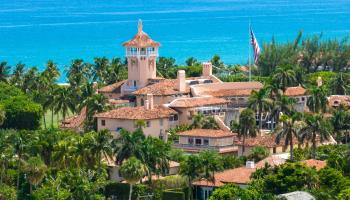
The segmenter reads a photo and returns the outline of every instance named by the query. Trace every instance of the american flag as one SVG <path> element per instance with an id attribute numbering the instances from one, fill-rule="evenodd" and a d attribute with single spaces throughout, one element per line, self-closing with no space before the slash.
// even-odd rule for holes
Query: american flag
<path id="1" fill-rule="evenodd" d="M 250 27 L 251 43 L 252 46 L 254 51 L 254 63 L 256 64 L 258 61 L 259 57 L 261 50 L 260 52 L 260 48 L 255 36 L 253 31 L 251 27 Z"/>

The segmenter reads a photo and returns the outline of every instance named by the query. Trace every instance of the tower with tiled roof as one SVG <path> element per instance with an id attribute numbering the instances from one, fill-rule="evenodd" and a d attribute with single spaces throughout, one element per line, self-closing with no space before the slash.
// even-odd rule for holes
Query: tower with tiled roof
<path id="1" fill-rule="evenodd" d="M 138 25 L 138 31 L 136 35 L 130 40 L 122 44 L 126 50 L 126 56 L 128 63 L 128 78 L 127 82 L 123 85 L 122 90 L 122 94 L 128 94 L 140 88 L 144 87 L 148 84 L 148 80 L 156 78 L 156 60 L 158 56 L 158 50 L 160 43 L 153 40 L 149 37 L 150 36 L 143 31 L 143 27 L 142 22 L 143 21 L 139 20 Z"/>

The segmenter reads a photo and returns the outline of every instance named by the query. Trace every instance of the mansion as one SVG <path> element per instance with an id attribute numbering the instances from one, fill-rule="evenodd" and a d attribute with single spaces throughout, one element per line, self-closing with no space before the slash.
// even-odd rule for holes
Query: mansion
<path id="1" fill-rule="evenodd" d="M 213 117 L 220 130 L 200 129 L 179 133 L 179 139 L 173 147 L 182 149 L 189 153 L 195 153 L 207 149 L 213 149 L 223 154 L 244 155 L 250 152 L 241 152 L 241 144 L 236 133 L 232 133 L 229 127 L 232 121 L 238 121 L 240 112 L 248 106 L 248 99 L 252 91 L 263 89 L 263 84 L 255 81 L 249 82 L 223 82 L 213 74 L 213 65 L 209 62 L 202 62 L 202 75 L 198 77 L 186 77 L 185 70 L 178 70 L 176 79 L 167 79 L 157 76 L 156 62 L 158 57 L 159 42 L 152 40 L 150 36 L 143 31 L 142 21 L 139 21 L 136 35 L 130 40 L 123 43 L 127 60 L 128 78 L 124 80 L 98 89 L 98 93 L 103 94 L 109 101 L 113 105 L 114 109 L 106 112 L 94 114 L 97 121 L 97 130 L 107 129 L 112 133 L 114 138 L 118 137 L 121 130 L 133 131 L 137 128 L 137 124 L 140 120 L 145 121 L 143 131 L 145 135 L 159 138 L 168 141 L 168 130 L 182 125 L 191 125 L 195 116 L 199 114 Z M 282 153 L 288 149 L 276 144 L 271 136 L 263 136 L 276 125 L 268 113 L 264 113 L 262 120 L 264 129 L 263 134 L 256 138 L 251 138 L 251 142 L 247 143 L 246 149 L 259 145 L 268 147 L 272 153 Z M 300 112 L 307 109 L 306 105 L 307 97 L 306 90 L 300 86 L 287 88 L 284 92 L 285 95 L 296 99 L 295 109 Z M 81 130 L 84 113 L 68 119 L 64 122 L 66 127 Z M 261 120 L 257 116 L 257 123 Z"/>

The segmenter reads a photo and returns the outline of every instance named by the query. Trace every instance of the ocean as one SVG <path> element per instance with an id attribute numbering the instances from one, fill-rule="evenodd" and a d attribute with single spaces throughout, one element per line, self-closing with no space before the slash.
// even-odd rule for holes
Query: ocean
<path id="1" fill-rule="evenodd" d="M 7 61 L 12 65 L 20 61 L 30 66 L 36 66 L 40 69 L 44 68 L 46 61 L 50 59 L 57 63 L 62 71 L 69 65 L 72 59 L 81 58 L 91 63 L 94 57 L 124 57 L 124 50 L 121 44 L 132 37 L 137 31 L 137 20 L 142 18 L 144 30 L 155 40 L 161 42 L 160 56 L 172 57 L 176 59 L 178 64 L 184 63 L 187 58 L 192 56 L 201 61 L 207 61 L 215 54 L 220 55 L 223 61 L 230 64 L 239 63 L 243 64 L 247 62 L 249 47 L 248 33 L 249 21 L 251 23 L 259 44 L 270 41 L 273 36 L 280 42 L 293 40 L 299 30 L 303 30 L 305 35 L 318 34 L 322 33 L 325 38 L 340 38 L 350 33 L 350 0 L 127 0 L 0 0 L 0 61 Z M 64 77 L 59 81 L 64 81 Z"/>

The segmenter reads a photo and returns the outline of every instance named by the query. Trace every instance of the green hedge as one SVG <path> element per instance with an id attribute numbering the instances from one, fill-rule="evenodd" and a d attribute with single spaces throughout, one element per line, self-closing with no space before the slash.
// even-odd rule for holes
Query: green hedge
<path id="1" fill-rule="evenodd" d="M 21 129 L 25 129 L 34 130 L 40 128 L 40 121 L 43 111 L 41 105 L 35 103 L 31 101 L 28 97 L 24 96 L 14 96 L 0 102 L 0 108 L 5 111 L 5 120 L 2 126 L 4 128 Z"/>
<path id="2" fill-rule="evenodd" d="M 120 183 L 114 182 L 116 183 L 111 183 L 106 186 L 105 189 L 105 195 L 107 198 L 113 195 L 117 197 L 118 200 L 128 200 L 129 196 L 130 187 L 129 184 L 124 183 Z M 132 197 L 133 200 L 136 200 L 139 195 L 143 195 L 151 193 L 151 192 L 150 188 L 146 185 L 142 184 L 138 184 L 133 186 L 133 190 Z"/>
<path id="3" fill-rule="evenodd" d="M 174 189 L 164 190 L 162 194 L 162 199 L 165 200 L 188 200 L 189 198 L 189 188 L 180 188 L 178 189 Z"/>

